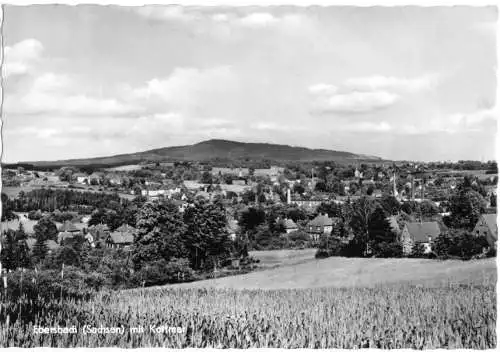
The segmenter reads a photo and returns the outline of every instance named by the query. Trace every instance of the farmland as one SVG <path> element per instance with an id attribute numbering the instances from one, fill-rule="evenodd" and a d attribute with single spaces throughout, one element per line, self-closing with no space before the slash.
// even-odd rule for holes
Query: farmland
<path id="1" fill-rule="evenodd" d="M 450 260 L 444 261 L 416 259 L 349 258 L 333 257 L 328 259 L 318 260 L 311 260 L 295 265 L 284 265 L 271 270 L 258 271 L 242 275 L 175 285 L 176 287 L 189 288 L 244 289 L 296 289 L 334 287 L 338 288 L 347 287 L 373 287 L 383 285 L 391 285 L 404 283 L 421 284 L 427 286 L 439 286 L 443 283 L 452 282 L 480 285 L 486 282 L 496 282 L 496 264 L 494 258 L 476 261 L 458 261 Z M 291 253 L 295 252 L 295 261 L 299 260 L 301 251 L 287 251 Z M 269 257 L 273 251 L 266 251 L 261 257 Z M 274 254 L 275 261 L 279 254 Z"/>
<path id="2" fill-rule="evenodd" d="M 23 321 L 19 320 L 19 303 L 4 303 L 0 315 L 0 346 L 37 347 L 98 347 L 115 346 L 123 348 L 152 347 L 244 348 L 255 347 L 295 348 L 450 348 L 466 348 L 483 349 L 496 347 L 496 272 L 494 260 L 467 262 L 412 262 L 365 259 L 357 263 L 344 258 L 331 259 L 293 265 L 231 278 L 240 289 L 229 288 L 230 285 L 214 285 L 214 282 L 224 282 L 225 278 L 186 285 L 98 293 L 91 301 L 79 302 L 72 300 L 41 303 L 27 302 L 23 303 Z M 34 325 L 45 327 L 75 327 L 76 334 L 33 334 Z M 119 327 L 124 333 L 83 333 L 90 327 Z M 294 270 L 298 272 L 312 274 L 313 279 L 298 279 L 285 276 Z M 412 271 L 416 282 L 407 282 L 403 279 Z M 260 281 L 250 285 L 253 275 L 261 275 Z M 357 271 L 360 278 L 354 281 L 347 278 Z M 269 278 L 267 284 L 261 280 L 266 274 Z M 368 277 L 378 271 L 382 272 L 374 278 Z M 330 267 L 332 274 L 326 274 L 326 267 Z M 343 268 L 331 268 L 332 263 Z M 312 282 L 317 282 L 309 288 L 304 288 Z"/>

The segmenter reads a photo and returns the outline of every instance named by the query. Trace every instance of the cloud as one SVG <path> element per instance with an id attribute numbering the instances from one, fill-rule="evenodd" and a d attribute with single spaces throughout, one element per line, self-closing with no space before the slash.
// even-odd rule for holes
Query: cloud
<path id="1" fill-rule="evenodd" d="M 399 96 L 396 94 L 381 90 L 376 91 L 365 92 L 355 91 L 340 94 L 336 93 L 325 96 L 316 97 L 313 107 L 316 111 L 323 112 L 354 113 L 366 113 L 389 107 L 398 102 Z"/>
<path id="2" fill-rule="evenodd" d="M 186 115 L 193 116 L 202 116 L 214 118 L 214 116 L 206 116 L 211 112 L 216 111 L 223 112 L 225 105 L 225 98 L 238 90 L 239 82 L 231 67 L 225 66 L 218 66 L 205 69 L 186 67 L 188 68 L 176 68 L 168 77 L 154 78 L 143 85 L 138 87 L 129 87 L 127 95 L 134 101 L 141 105 L 146 106 L 153 113 L 169 111 L 180 112 Z"/>
<path id="3" fill-rule="evenodd" d="M 338 86 L 326 83 L 320 83 L 309 86 L 308 90 L 312 98 L 313 111 L 323 113 L 327 112 L 346 113 L 366 113 L 390 107 L 400 100 L 403 94 L 415 93 L 421 91 L 434 89 L 438 83 L 439 76 L 435 74 L 430 74 L 412 78 L 377 75 L 362 77 L 349 78 L 344 81 Z"/>
<path id="4" fill-rule="evenodd" d="M 239 23 L 244 26 L 255 27 L 261 27 L 270 25 L 275 24 L 278 20 L 276 17 L 269 13 L 261 12 L 257 12 L 245 16 L 239 19 Z"/>
<path id="5" fill-rule="evenodd" d="M 422 135 L 432 133 L 440 133 L 453 134 L 471 132 L 480 132 L 491 128 L 488 124 L 494 123 L 498 119 L 499 111 L 496 109 L 483 109 L 468 113 L 455 113 L 443 115 L 439 115 L 434 116 L 430 119 L 420 119 L 420 123 L 413 123 L 403 124 L 397 129 L 397 133 L 401 134 L 416 135 Z"/>
<path id="6" fill-rule="evenodd" d="M 106 98 L 90 96 L 77 92 L 80 85 L 80 83 L 63 74 L 49 73 L 44 73 L 34 77 L 34 78 L 28 90 L 5 96 L 5 110 L 8 114 L 15 115 L 49 115 L 54 114 L 60 116 L 109 116 L 126 115 L 140 112 L 142 108 L 121 102 L 114 98 Z"/>
<path id="7" fill-rule="evenodd" d="M 333 94 L 337 93 L 338 89 L 338 87 L 329 84 L 325 84 L 319 83 L 321 84 L 316 84 L 309 87 L 308 91 L 312 94 Z"/>
<path id="8" fill-rule="evenodd" d="M 365 77 L 353 78 L 347 79 L 344 85 L 352 89 L 363 90 L 392 89 L 400 89 L 412 91 L 418 91 L 435 88 L 437 81 L 437 77 L 434 75 L 426 75 L 414 78 L 406 78 L 390 77 L 378 75 Z"/>
<path id="9" fill-rule="evenodd" d="M 27 39 L 10 46 L 6 46 L 4 49 L 4 56 L 3 73 L 6 78 L 11 76 L 27 74 L 32 68 L 35 63 L 40 59 L 43 52 L 43 47 L 42 43 L 35 39 Z"/>
<path id="10" fill-rule="evenodd" d="M 194 12 L 190 12 L 186 11 L 184 7 L 180 6 L 170 5 L 172 6 L 163 6 L 147 5 L 149 6 L 144 6 L 134 9 L 136 13 L 145 18 L 154 20 L 167 21 L 190 21 L 198 18 L 195 16 Z"/>

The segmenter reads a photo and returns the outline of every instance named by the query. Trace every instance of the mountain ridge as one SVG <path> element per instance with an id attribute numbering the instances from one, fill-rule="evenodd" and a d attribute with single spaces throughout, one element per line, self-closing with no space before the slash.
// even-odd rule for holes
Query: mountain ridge
<path id="1" fill-rule="evenodd" d="M 65 165 L 71 166 L 104 165 L 102 166 L 133 164 L 148 161 L 154 162 L 169 161 L 196 161 L 200 162 L 218 159 L 226 159 L 230 160 L 245 159 L 279 161 L 300 161 L 304 162 L 317 161 L 356 161 L 360 160 L 377 161 L 384 160 L 379 157 L 342 151 L 323 149 L 313 149 L 304 147 L 281 144 L 245 142 L 241 142 L 222 139 L 209 139 L 195 144 L 157 148 L 139 152 L 113 155 L 109 156 L 86 158 L 45 161 L 30 161 L 14 163 L 4 163 L 4 165 L 11 165 L 26 164 L 43 167 Z"/>

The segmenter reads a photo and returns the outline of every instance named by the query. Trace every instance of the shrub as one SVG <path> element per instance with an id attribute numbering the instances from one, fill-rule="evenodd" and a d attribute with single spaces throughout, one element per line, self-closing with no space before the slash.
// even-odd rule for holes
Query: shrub
<path id="1" fill-rule="evenodd" d="M 61 276 L 61 269 L 57 270 L 45 270 L 41 271 L 29 270 L 24 271 L 18 270 L 12 272 L 7 275 L 7 295 L 12 299 L 18 299 L 21 295 L 28 299 L 52 299 L 61 297 L 79 299 L 86 298 L 90 298 L 92 294 L 101 289 L 105 281 L 103 276 L 97 273 L 87 274 L 77 268 L 68 266 L 64 268 L 64 277 Z"/>
<path id="2" fill-rule="evenodd" d="M 372 252 L 373 252 L 375 257 L 384 258 L 398 258 L 402 257 L 403 253 L 402 246 L 399 242 L 380 242 L 375 244 L 372 248 Z"/>
<path id="3" fill-rule="evenodd" d="M 174 258 L 168 262 L 163 259 L 148 263 L 142 266 L 140 270 L 134 273 L 131 280 L 136 286 L 152 286 L 185 281 L 191 281 L 193 278 L 194 272 L 189 266 L 189 261 L 186 259 L 180 259 Z"/>
<path id="4" fill-rule="evenodd" d="M 452 230 L 442 233 L 436 240 L 434 246 L 434 250 L 437 256 L 442 259 L 453 258 L 458 258 L 466 260 L 472 259 L 474 257 L 483 253 L 483 249 L 488 248 L 489 246 L 486 238 L 482 236 L 478 237 L 464 230 Z"/>

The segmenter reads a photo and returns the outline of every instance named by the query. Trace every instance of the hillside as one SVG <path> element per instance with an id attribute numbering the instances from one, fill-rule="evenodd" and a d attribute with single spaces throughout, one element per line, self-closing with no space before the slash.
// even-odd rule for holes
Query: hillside
<path id="1" fill-rule="evenodd" d="M 18 163 L 19 164 L 30 164 L 39 167 L 54 167 L 67 165 L 78 166 L 114 166 L 139 163 L 145 161 L 207 161 L 215 159 L 224 160 L 236 160 L 241 159 L 283 161 L 337 161 L 341 162 L 345 161 L 364 160 L 377 161 L 382 160 L 381 158 L 347 152 L 322 149 L 312 149 L 301 147 L 264 143 L 247 143 L 224 140 L 212 139 L 192 145 L 168 147 L 150 150 L 142 152 L 94 158 L 47 161 L 37 161 Z"/>
<path id="2" fill-rule="evenodd" d="M 290 264 L 290 260 L 283 261 L 283 265 L 267 270 L 263 270 L 241 275 L 173 285 L 171 287 L 195 288 L 199 287 L 225 289 L 295 289 L 329 287 L 370 287 L 400 284 L 408 284 L 428 286 L 441 286 L 448 283 L 458 283 L 482 285 L 486 283 L 495 283 L 497 278 L 496 269 L 496 263 L 494 258 L 474 261 L 461 261 L 449 260 L 445 261 L 422 259 L 347 258 L 334 257 L 315 261 L 314 257 L 309 261 Z"/>

